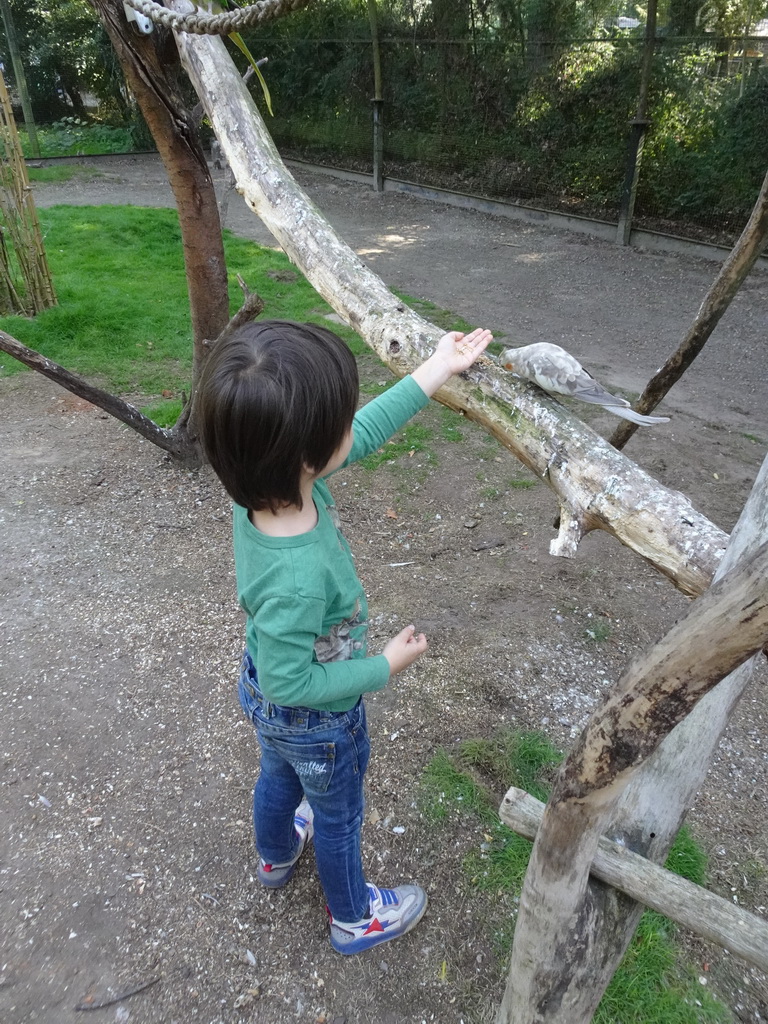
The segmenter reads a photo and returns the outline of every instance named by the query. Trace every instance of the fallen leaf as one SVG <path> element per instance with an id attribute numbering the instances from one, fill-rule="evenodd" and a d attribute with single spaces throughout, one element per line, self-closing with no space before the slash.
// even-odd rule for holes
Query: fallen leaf
<path id="1" fill-rule="evenodd" d="M 395 510 L 389 507 L 386 511 L 386 516 L 392 519 L 396 519 L 399 517 L 398 516 Z"/>

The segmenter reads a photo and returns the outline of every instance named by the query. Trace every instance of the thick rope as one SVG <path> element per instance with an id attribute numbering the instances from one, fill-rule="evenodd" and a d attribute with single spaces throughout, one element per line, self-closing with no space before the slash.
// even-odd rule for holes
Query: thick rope
<path id="1" fill-rule="evenodd" d="M 196 9 L 185 14 L 170 10 L 154 0 L 127 0 L 128 5 L 154 22 L 176 30 L 196 34 L 228 35 L 245 27 L 286 15 L 307 5 L 311 0 L 259 0 L 247 6 L 215 15 L 205 14 Z"/>

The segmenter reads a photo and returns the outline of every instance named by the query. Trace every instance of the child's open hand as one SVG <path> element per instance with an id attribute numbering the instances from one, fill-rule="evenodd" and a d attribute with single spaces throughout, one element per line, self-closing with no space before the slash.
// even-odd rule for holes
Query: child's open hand
<path id="1" fill-rule="evenodd" d="M 460 332 L 451 332 L 440 338 L 432 355 L 413 372 L 412 376 L 429 398 L 454 375 L 466 371 L 494 338 L 490 331 L 478 328 L 467 334 Z"/>
<path id="2" fill-rule="evenodd" d="M 493 339 L 491 332 L 487 330 L 477 328 L 467 335 L 457 331 L 446 334 L 437 343 L 435 355 L 443 359 L 452 375 L 467 370 Z"/>
<path id="3" fill-rule="evenodd" d="M 409 625 L 386 644 L 382 652 L 390 664 L 390 674 L 394 675 L 408 667 L 427 651 L 428 645 L 425 635 L 421 634 L 415 635 L 415 626 Z"/>

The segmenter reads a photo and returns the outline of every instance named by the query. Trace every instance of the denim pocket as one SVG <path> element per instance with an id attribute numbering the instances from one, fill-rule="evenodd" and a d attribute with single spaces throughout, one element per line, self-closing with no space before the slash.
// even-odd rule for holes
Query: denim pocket
<path id="1" fill-rule="evenodd" d="M 238 681 L 238 693 L 239 701 L 244 713 L 252 723 L 256 724 L 256 714 L 259 708 L 259 702 L 257 699 L 255 689 L 250 681 L 247 671 L 243 670 Z"/>
<path id="2" fill-rule="evenodd" d="M 333 778 L 336 759 L 336 744 L 332 742 L 324 743 L 303 743 L 296 739 L 269 735 L 265 729 L 259 729 L 259 737 L 263 750 L 272 752 L 290 764 L 302 783 L 305 792 L 309 797 L 314 793 L 321 794 L 327 791 Z"/>

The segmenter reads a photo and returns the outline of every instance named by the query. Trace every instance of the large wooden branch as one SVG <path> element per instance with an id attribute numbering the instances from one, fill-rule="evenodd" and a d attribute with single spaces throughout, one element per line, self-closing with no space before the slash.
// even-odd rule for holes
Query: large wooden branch
<path id="1" fill-rule="evenodd" d="M 648 907 L 748 961 L 764 971 L 768 971 L 768 922 L 605 837 L 601 837 L 589 872 L 596 878 L 619 890 Z M 545 809 L 545 804 L 523 790 L 512 786 L 505 795 L 499 810 L 501 820 L 519 834 L 531 840 L 535 840 Z"/>
<path id="2" fill-rule="evenodd" d="M 682 592 L 695 596 L 707 589 L 725 546 L 726 535 L 693 508 L 684 496 L 661 485 L 565 409 L 533 386 L 517 382 L 488 361 L 439 391 L 437 399 L 482 425 L 556 492 L 562 507 L 561 531 L 551 547 L 552 554 L 574 556 L 581 536 L 595 528 L 606 530 L 668 577 Z M 183 63 L 201 99 L 246 202 L 261 219 L 314 287 L 399 377 L 411 371 L 430 353 L 441 331 L 406 307 L 337 235 L 286 169 L 242 80 L 219 38 L 180 35 L 177 40 Z"/>
<path id="3" fill-rule="evenodd" d="M 187 442 L 172 430 L 161 428 L 130 403 L 108 392 L 89 383 L 83 378 L 26 346 L 5 332 L 0 330 L 0 349 L 68 390 L 110 414 L 162 449 L 177 457 L 188 457 Z"/>
<path id="4" fill-rule="evenodd" d="M 629 942 L 640 915 L 639 906 L 616 890 L 590 883 L 589 872 L 603 833 L 649 859 L 662 862 L 705 770 L 726 721 L 750 673 L 749 653 L 759 651 L 768 636 L 768 462 L 766 458 L 721 565 L 729 570 L 649 654 L 632 662 L 615 689 L 597 709 L 562 768 L 536 840 L 523 891 L 506 991 L 497 1024 L 587 1024 Z"/>
<path id="5" fill-rule="evenodd" d="M 558 790 L 560 799 L 579 801 L 603 789 L 612 801 L 613 789 L 622 774 L 649 756 L 709 690 L 762 648 L 768 640 L 768 541 L 744 564 L 740 564 L 711 587 L 651 650 L 633 660 L 596 714 L 592 716 L 569 755 L 569 768 Z"/>

